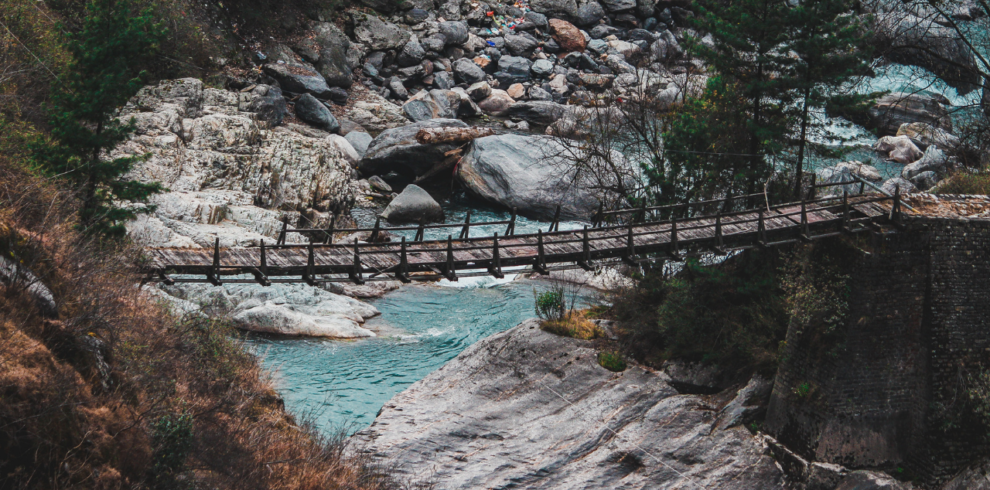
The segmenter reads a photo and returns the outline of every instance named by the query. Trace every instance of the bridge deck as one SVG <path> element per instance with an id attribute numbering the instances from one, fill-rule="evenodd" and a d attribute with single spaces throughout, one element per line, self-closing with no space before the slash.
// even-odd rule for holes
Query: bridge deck
<path id="1" fill-rule="evenodd" d="M 524 235 L 494 236 L 434 241 L 374 243 L 298 244 L 243 248 L 185 249 L 149 249 L 145 271 L 161 280 L 173 281 L 167 274 L 197 275 L 203 278 L 175 279 L 184 282 L 220 282 L 222 276 L 252 274 L 258 282 L 315 282 L 349 280 L 361 283 L 369 273 L 376 279 L 397 279 L 408 281 L 420 273 L 431 279 L 443 275 L 456 280 L 456 270 L 487 269 L 492 275 L 501 276 L 501 267 L 528 266 L 545 273 L 548 264 L 576 263 L 588 269 L 592 261 L 620 259 L 633 263 L 645 255 L 665 254 L 672 257 L 712 250 L 723 252 L 755 246 L 769 246 L 801 240 L 810 240 L 843 232 L 863 231 L 866 225 L 887 220 L 893 207 L 899 214 L 899 197 L 857 196 L 844 201 L 834 198 L 787 204 L 766 209 L 664 221 L 658 221 Z"/>

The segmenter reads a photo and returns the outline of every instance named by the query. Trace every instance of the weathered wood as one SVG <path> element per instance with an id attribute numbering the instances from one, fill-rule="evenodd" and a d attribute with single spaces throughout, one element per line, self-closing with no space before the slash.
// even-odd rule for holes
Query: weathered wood
<path id="1" fill-rule="evenodd" d="M 416 135 L 416 140 L 421 144 L 457 144 L 469 142 L 473 139 L 495 135 L 493 128 L 483 127 L 460 128 L 454 127 L 435 127 L 433 128 L 424 128 L 419 130 Z"/>
<path id="2" fill-rule="evenodd" d="M 491 264 L 488 269 L 488 272 L 493 276 L 500 279 L 504 278 L 501 268 L 501 263 L 500 258 L 498 236 L 496 231 L 493 236 L 493 247 Z"/>

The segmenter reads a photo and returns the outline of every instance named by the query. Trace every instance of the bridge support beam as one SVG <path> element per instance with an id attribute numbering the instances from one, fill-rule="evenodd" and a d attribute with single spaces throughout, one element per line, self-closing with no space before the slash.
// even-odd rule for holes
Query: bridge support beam
<path id="1" fill-rule="evenodd" d="M 358 238 L 355 238 L 354 243 L 354 249 L 353 264 L 351 272 L 349 273 L 349 277 L 355 284 L 360 285 L 364 284 L 365 282 L 363 278 L 362 267 L 359 250 Z"/>
<path id="2" fill-rule="evenodd" d="M 542 230 L 538 228 L 537 256 L 533 268 L 534 271 L 542 275 L 549 275 L 549 272 L 546 266 L 544 242 L 543 237 Z"/>
<path id="3" fill-rule="evenodd" d="M 594 268 L 591 265 L 591 257 L 589 237 L 588 230 L 588 226 L 584 226 L 582 244 L 582 256 L 578 263 L 579 266 L 586 271 L 590 271 Z"/>
<path id="4" fill-rule="evenodd" d="M 409 267 L 407 259 L 407 250 L 406 239 L 403 235 L 401 239 L 400 262 L 395 277 L 403 283 L 407 283 L 411 282 L 409 275 Z"/>
<path id="5" fill-rule="evenodd" d="M 454 260 L 452 240 L 452 236 L 448 235 L 447 247 L 446 262 L 444 269 L 442 272 L 445 277 L 450 281 L 455 282 L 458 280 L 455 267 Z"/>
<path id="6" fill-rule="evenodd" d="M 505 278 L 501 270 L 500 259 L 498 237 L 497 231 L 493 236 L 493 254 L 491 263 L 487 271 L 493 276 L 499 279 Z"/>

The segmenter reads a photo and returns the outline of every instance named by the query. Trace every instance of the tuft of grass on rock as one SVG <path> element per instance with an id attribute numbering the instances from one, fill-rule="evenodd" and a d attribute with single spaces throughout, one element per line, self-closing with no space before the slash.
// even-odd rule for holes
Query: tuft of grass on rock
<path id="1" fill-rule="evenodd" d="M 598 353 L 597 359 L 599 364 L 604 368 L 610 371 L 617 372 L 622 372 L 627 368 L 627 364 L 621 353 L 612 351 L 603 351 Z"/>
<path id="2" fill-rule="evenodd" d="M 541 329 L 548 332 L 556 335 L 584 340 L 591 340 L 599 338 L 604 338 L 605 334 L 602 328 L 588 319 L 592 314 L 591 310 L 571 310 L 560 319 L 544 320 L 541 324 Z"/>

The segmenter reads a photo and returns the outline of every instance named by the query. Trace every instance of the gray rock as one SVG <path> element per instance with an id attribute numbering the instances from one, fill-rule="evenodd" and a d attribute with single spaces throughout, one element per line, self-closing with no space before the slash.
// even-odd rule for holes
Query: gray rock
<path id="1" fill-rule="evenodd" d="M 492 92 L 491 86 L 486 82 L 478 82 L 473 84 L 466 89 L 466 92 L 470 97 L 472 101 L 479 102 L 490 96 Z"/>
<path id="2" fill-rule="evenodd" d="M 361 131 L 352 131 L 347 133 L 344 137 L 352 146 L 358 154 L 360 158 L 363 158 L 366 153 L 369 146 L 374 138 L 369 133 Z"/>
<path id="3" fill-rule="evenodd" d="M 277 126 L 281 124 L 287 112 L 287 104 L 279 87 L 259 84 L 248 94 L 241 94 L 239 101 L 238 108 L 240 111 L 254 113 L 259 121 L 263 121 L 267 123 L 271 126 Z"/>
<path id="4" fill-rule="evenodd" d="M 611 35 L 616 34 L 621 31 L 617 28 L 604 24 L 599 24 L 594 27 L 588 32 L 590 37 L 594 39 L 603 39 Z"/>
<path id="5" fill-rule="evenodd" d="M 545 101 L 529 101 L 515 103 L 498 115 L 514 119 L 519 119 L 543 126 L 549 126 L 562 117 L 567 111 L 567 107 L 561 104 Z"/>
<path id="6" fill-rule="evenodd" d="M 408 42 L 411 36 L 409 32 L 394 24 L 383 21 L 379 17 L 362 13 L 354 13 L 355 22 L 354 35 L 355 39 L 372 50 L 378 51 L 401 48 Z"/>
<path id="7" fill-rule="evenodd" d="M 571 18 L 575 17 L 578 11 L 577 1 L 573 0 L 532 0 L 529 4 L 531 9 L 536 12 L 546 15 L 551 18 Z"/>
<path id="8" fill-rule="evenodd" d="M 348 92 L 344 89 L 340 87 L 331 87 L 330 92 L 329 98 L 334 104 L 342 106 L 346 105 L 349 96 Z"/>
<path id="9" fill-rule="evenodd" d="M 295 112 L 297 117 L 301 120 L 313 126 L 328 132 L 334 133 L 339 131 L 340 125 L 334 116 L 324 104 L 310 94 L 304 94 L 295 102 Z"/>
<path id="10" fill-rule="evenodd" d="M 483 200 L 509 208 L 516 208 L 522 215 L 536 219 L 552 220 L 557 205 L 561 205 L 561 217 L 565 219 L 589 219 L 598 207 L 598 200 L 578 182 L 574 178 L 573 166 L 565 156 L 569 150 L 552 137 L 507 134 L 474 139 L 469 150 L 462 158 L 457 170 L 457 178 L 471 194 Z"/>
<path id="11" fill-rule="evenodd" d="M 538 78 L 547 78 L 553 73 L 553 69 L 554 65 L 551 61 L 545 59 L 541 59 L 534 62 L 531 67 L 531 71 L 533 75 Z"/>
<path id="12" fill-rule="evenodd" d="M 396 58 L 396 63 L 401 67 L 407 67 L 419 64 L 424 59 L 426 52 L 421 44 L 416 41 L 409 41 L 405 45 Z"/>
<path id="13" fill-rule="evenodd" d="M 819 178 L 821 183 L 826 184 L 848 184 L 846 185 L 836 186 L 825 188 L 826 193 L 832 195 L 842 195 L 844 191 L 849 195 L 855 195 L 860 193 L 860 184 L 854 176 L 873 183 L 881 183 L 882 177 L 876 168 L 858 161 L 840 162 L 834 166 L 827 167 L 819 171 Z M 865 193 L 873 191 L 869 187 L 863 189 Z"/>
<path id="14" fill-rule="evenodd" d="M 469 31 L 466 23 L 458 21 L 446 21 L 439 24 L 439 32 L 445 37 L 446 46 L 460 46 L 467 42 L 469 38 Z"/>
<path id="15" fill-rule="evenodd" d="M 351 47 L 351 43 L 345 34 L 340 31 L 336 26 L 330 23 L 320 23 L 314 29 L 315 36 L 314 41 L 319 48 L 320 57 L 315 66 L 317 70 L 323 77 L 328 85 L 345 88 L 349 88 L 353 82 L 351 66 L 348 61 L 348 52 Z"/>
<path id="16" fill-rule="evenodd" d="M 605 16 L 605 10 L 597 1 L 589 1 L 583 5 L 577 10 L 573 19 L 576 26 L 583 27 L 595 24 L 602 18 Z"/>
<path id="17" fill-rule="evenodd" d="M 378 463 L 390 462 L 401 479 L 429 475 L 447 489 L 522 488 L 550 490 L 577 489 L 674 489 L 763 490 L 787 488 L 784 475 L 757 439 L 742 427 L 712 431 L 713 414 L 703 397 L 676 394 L 659 375 L 634 365 L 617 374 L 598 366 L 594 344 L 543 332 L 534 319 L 476 343 L 441 368 L 389 400 L 371 426 L 353 436 L 349 449 Z"/>
<path id="18" fill-rule="evenodd" d="M 498 62 L 498 67 L 499 71 L 495 75 L 498 80 L 501 87 L 507 87 L 514 83 L 522 83 L 530 80 L 530 70 L 532 63 L 527 59 L 522 57 L 508 56 L 503 56 Z"/>
<path id="19" fill-rule="evenodd" d="M 12 261 L 5 257 L 0 257 L 0 283 L 10 290 L 19 289 L 25 291 L 34 303 L 39 313 L 45 318 L 58 318 L 58 306 L 50 289 L 31 271 L 23 264 L 18 261 Z"/>
<path id="20" fill-rule="evenodd" d="M 900 126 L 897 132 L 897 136 L 907 136 L 921 151 L 926 150 L 929 146 L 934 145 L 944 150 L 954 150 L 960 147 L 961 142 L 959 138 L 949 133 L 943 129 L 924 123 L 905 123 Z"/>
<path id="21" fill-rule="evenodd" d="M 921 122 L 952 132 L 952 124 L 947 111 L 937 99 L 920 94 L 897 92 L 893 92 L 880 98 L 874 106 L 868 110 L 868 127 L 877 128 L 880 136 L 895 135 L 901 126 L 906 123 Z"/>
<path id="22" fill-rule="evenodd" d="M 900 177 L 896 177 L 886 180 L 881 187 L 884 191 L 891 194 L 895 194 L 895 189 L 899 188 L 901 194 L 904 194 L 916 192 L 916 188 L 911 182 Z"/>
<path id="23" fill-rule="evenodd" d="M 388 194 L 392 193 L 393 189 L 379 176 L 375 175 L 376 176 L 371 176 L 368 180 L 370 187 L 375 190 Z"/>
<path id="24" fill-rule="evenodd" d="M 486 80 L 484 70 L 470 59 L 463 58 L 454 62 L 454 77 L 462 83 L 473 84 Z"/>
<path id="25" fill-rule="evenodd" d="M 621 12 L 626 12 L 635 9 L 637 5 L 637 0 L 603 0 L 602 3 L 607 11 L 614 13 Z"/>
<path id="26" fill-rule="evenodd" d="M 514 30 L 518 32 L 535 29 L 546 29 L 548 26 L 548 21 L 545 15 L 535 12 L 530 11 L 525 13 L 523 22 L 517 25 Z"/>
<path id="27" fill-rule="evenodd" d="M 505 38 L 506 47 L 510 53 L 514 56 L 530 57 L 532 55 L 539 43 L 534 37 L 525 32 L 515 35 L 506 34 Z"/>
<path id="28" fill-rule="evenodd" d="M 938 181 L 938 175 L 933 171 L 923 171 L 914 176 L 909 180 L 921 191 L 927 191 L 936 185 Z"/>
<path id="29" fill-rule="evenodd" d="M 919 160 L 905 166 L 902 170 L 901 177 L 911 181 L 914 177 L 923 172 L 932 171 L 940 174 L 944 174 L 949 164 L 949 158 L 943 151 L 934 146 L 930 146 Z"/>
<path id="30" fill-rule="evenodd" d="M 874 145 L 873 149 L 884 156 L 887 160 L 896 162 L 906 164 L 916 161 L 921 158 L 923 154 L 912 141 L 908 136 L 884 136 Z"/>
<path id="31" fill-rule="evenodd" d="M 408 177 L 415 177 L 425 173 L 444 158 L 445 153 L 458 147 L 451 144 L 429 145 L 420 144 L 415 137 L 419 129 L 433 127 L 468 127 L 467 123 L 454 119 L 433 119 L 383 131 L 375 138 L 369 146 L 358 167 L 361 172 L 366 175 L 387 173 L 393 171 Z"/>
<path id="32" fill-rule="evenodd" d="M 406 89 L 402 80 L 395 76 L 393 76 L 388 83 L 388 87 L 390 90 L 393 97 L 400 100 L 406 100 L 409 96 L 407 89 Z"/>
<path id="33" fill-rule="evenodd" d="M 446 38 L 441 34 L 438 33 L 421 40 L 421 43 L 424 49 L 430 51 L 438 53 L 442 52 L 446 44 Z"/>
<path id="34" fill-rule="evenodd" d="M 757 374 L 748 382 L 746 386 L 739 390 L 734 398 L 720 410 L 715 426 L 719 429 L 723 430 L 748 423 L 757 417 L 766 407 L 769 402 L 769 397 L 773 387 L 773 381 Z"/>
<path id="35" fill-rule="evenodd" d="M 390 202 L 380 216 L 392 223 L 427 223 L 443 221 L 444 213 L 440 205 L 425 190 L 411 183 L 394 199 Z"/>
<path id="36" fill-rule="evenodd" d="M 478 103 L 479 107 L 485 112 L 491 114 L 498 114 L 503 112 L 513 105 L 516 101 L 508 95 L 506 91 L 498 89 L 492 89 L 490 95 Z"/>
<path id="37" fill-rule="evenodd" d="M 427 91 L 422 91 L 411 97 L 403 104 L 402 109 L 407 118 L 415 122 L 425 121 L 439 117 L 445 116 L 449 118 L 453 114 L 442 114 L 443 110 Z"/>
<path id="38" fill-rule="evenodd" d="M 434 74 L 433 86 L 440 89 L 448 90 L 454 86 L 454 81 L 453 77 L 450 72 L 444 71 L 440 71 Z"/>
<path id="39" fill-rule="evenodd" d="M 425 21 L 429 18 L 429 12 L 423 9 L 417 8 L 413 8 L 405 13 L 405 19 L 407 24 L 413 25 L 418 24 Z"/>
<path id="40" fill-rule="evenodd" d="M 553 96 L 549 92 L 545 90 L 540 87 L 535 86 L 529 89 L 528 96 L 532 101 L 553 101 Z"/>
<path id="41" fill-rule="evenodd" d="M 328 98 L 330 94 L 330 88 L 324 79 L 312 65 L 305 64 L 271 63 L 263 66 L 264 73 L 275 79 L 279 84 L 282 90 L 297 94 L 311 93 L 321 98 Z"/>
<path id="42" fill-rule="evenodd" d="M 860 470 L 851 472 L 850 474 L 843 478 L 835 490 L 909 490 L 914 488 L 912 484 L 903 484 L 886 474 L 872 471 Z"/>
<path id="43" fill-rule="evenodd" d="M 599 39 L 593 39 L 587 44 L 587 49 L 592 52 L 599 56 L 607 52 L 609 47 L 607 42 L 603 40 Z"/>

